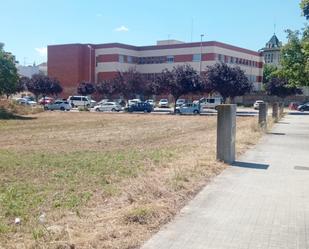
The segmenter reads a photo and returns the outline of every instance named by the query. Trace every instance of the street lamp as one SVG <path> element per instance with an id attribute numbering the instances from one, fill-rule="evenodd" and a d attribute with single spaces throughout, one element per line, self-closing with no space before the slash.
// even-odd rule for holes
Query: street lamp
<path id="1" fill-rule="evenodd" d="M 201 76 L 202 68 L 202 54 L 203 44 L 203 40 L 204 34 L 199 35 L 201 36 L 200 51 L 200 69 L 199 72 Z"/>
<path id="2" fill-rule="evenodd" d="M 90 52 L 89 65 L 89 82 L 91 82 L 91 68 L 92 64 L 91 66 L 91 61 L 92 57 L 91 59 L 92 56 L 91 56 L 93 48 L 92 49 L 91 45 L 87 45 L 87 47 L 88 47 Z"/>

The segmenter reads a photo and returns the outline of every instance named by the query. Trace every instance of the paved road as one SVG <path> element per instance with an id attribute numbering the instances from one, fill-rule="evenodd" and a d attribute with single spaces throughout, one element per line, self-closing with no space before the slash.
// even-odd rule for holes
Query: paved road
<path id="1" fill-rule="evenodd" d="M 209 185 L 202 190 L 180 213 L 172 222 L 165 227 L 142 247 L 142 249 L 304 249 L 309 248 L 309 115 L 300 115 L 300 113 L 292 113 L 275 126 L 271 134 L 267 134 L 256 147 L 243 155 L 235 165 L 228 168 Z"/>

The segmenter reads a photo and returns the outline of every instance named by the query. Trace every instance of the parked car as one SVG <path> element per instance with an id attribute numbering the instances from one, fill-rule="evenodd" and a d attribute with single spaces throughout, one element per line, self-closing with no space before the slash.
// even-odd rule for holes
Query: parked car
<path id="1" fill-rule="evenodd" d="M 200 112 L 200 105 L 195 103 L 188 103 L 184 104 L 180 106 L 176 107 L 176 113 L 179 114 L 199 114 Z"/>
<path id="2" fill-rule="evenodd" d="M 298 108 L 297 109 L 302 112 L 305 111 L 309 111 L 309 102 L 307 103 L 306 103 L 302 105 L 298 106 Z"/>
<path id="3" fill-rule="evenodd" d="M 176 107 L 179 106 L 180 106 L 186 103 L 187 101 L 184 99 L 177 99 L 176 103 Z"/>
<path id="4" fill-rule="evenodd" d="M 288 108 L 291 110 L 298 110 L 299 103 L 295 102 L 292 102 L 290 103 Z"/>
<path id="5" fill-rule="evenodd" d="M 91 99 L 90 102 L 90 107 L 93 107 L 97 105 L 97 102 L 96 101 Z"/>
<path id="6" fill-rule="evenodd" d="M 49 97 L 44 97 L 40 99 L 39 102 L 40 105 L 44 105 L 52 103 L 54 100 L 53 98 Z"/>
<path id="7" fill-rule="evenodd" d="M 169 108 L 169 103 L 167 99 L 161 99 L 158 104 L 158 107 L 161 108 Z"/>
<path id="8" fill-rule="evenodd" d="M 110 111 L 114 112 L 117 111 L 117 112 L 121 111 L 122 108 L 118 103 L 114 102 L 105 102 L 99 105 L 96 105 L 94 108 L 94 110 L 98 112 L 100 111 L 104 112 L 105 111 Z"/>
<path id="9" fill-rule="evenodd" d="M 14 100 L 16 101 L 16 102 L 21 105 L 34 106 L 38 103 L 35 101 L 29 100 L 31 99 L 23 98 L 18 98 Z"/>
<path id="10" fill-rule="evenodd" d="M 108 99 L 103 99 L 99 101 L 99 103 L 98 101 L 96 105 L 100 105 L 107 102 L 113 102 Z"/>
<path id="11" fill-rule="evenodd" d="M 139 99 L 130 99 L 132 100 L 128 100 L 128 106 L 134 105 L 138 103 L 139 103 L 143 102 Z"/>
<path id="12" fill-rule="evenodd" d="M 149 103 L 145 102 L 138 102 L 140 103 L 136 103 L 128 106 L 127 109 L 128 112 L 146 112 L 150 113 L 153 109 L 153 108 Z"/>
<path id="13" fill-rule="evenodd" d="M 265 102 L 262 100 L 259 100 L 255 101 L 255 102 L 253 106 L 254 109 L 257 110 L 259 109 L 259 105 Z"/>
<path id="14" fill-rule="evenodd" d="M 153 99 L 149 99 L 145 101 L 145 102 L 150 104 L 154 109 L 155 105 L 155 101 Z"/>
<path id="15" fill-rule="evenodd" d="M 68 101 L 64 100 L 57 100 L 53 103 L 51 103 L 45 106 L 44 108 L 45 110 L 49 110 L 54 111 L 54 110 L 69 111 L 71 110 L 71 106 Z"/>
<path id="16" fill-rule="evenodd" d="M 201 98 L 199 101 L 200 106 L 201 110 L 206 109 L 216 109 L 217 106 L 223 103 L 223 101 L 221 97 L 209 97 L 207 98 Z"/>
<path id="17" fill-rule="evenodd" d="M 67 100 L 71 106 L 72 108 L 82 106 L 91 107 L 91 101 L 89 97 L 85 96 L 69 96 L 69 98 Z"/>

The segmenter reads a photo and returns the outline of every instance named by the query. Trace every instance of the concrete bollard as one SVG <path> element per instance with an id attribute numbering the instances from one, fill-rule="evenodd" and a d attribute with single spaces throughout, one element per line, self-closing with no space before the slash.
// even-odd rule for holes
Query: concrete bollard
<path id="1" fill-rule="evenodd" d="M 234 104 L 224 104 L 217 107 L 218 112 L 217 121 L 217 160 L 220 160 L 226 163 L 231 164 L 235 161 L 235 150 L 236 128 L 236 110 L 237 106 Z"/>
<path id="2" fill-rule="evenodd" d="M 263 129 L 267 129 L 267 120 L 268 108 L 268 104 L 266 103 L 263 103 L 259 104 L 259 117 L 258 122 L 261 128 L 262 127 Z"/>
<path id="3" fill-rule="evenodd" d="M 278 123 L 279 117 L 279 104 L 280 103 L 276 102 L 272 104 L 272 117 L 276 123 L 277 121 Z"/>

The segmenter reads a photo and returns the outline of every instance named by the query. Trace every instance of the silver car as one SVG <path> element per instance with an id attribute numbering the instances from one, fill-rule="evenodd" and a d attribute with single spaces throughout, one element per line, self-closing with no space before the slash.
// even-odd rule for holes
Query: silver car
<path id="1" fill-rule="evenodd" d="M 96 105 L 94 108 L 95 111 L 99 112 L 99 111 L 103 112 L 108 111 L 114 112 L 116 111 L 118 112 L 122 110 L 122 108 L 118 103 L 114 102 L 105 102 L 100 105 Z"/>
<path id="2" fill-rule="evenodd" d="M 184 104 L 180 106 L 176 107 L 176 113 L 179 114 L 200 114 L 200 105 L 198 104 L 190 103 L 186 103 L 188 104 Z"/>
<path id="3" fill-rule="evenodd" d="M 69 111 L 71 110 L 71 106 L 68 101 L 62 100 L 56 100 L 55 102 L 47 105 L 46 104 L 44 108 L 45 110 L 49 110 L 53 111 L 54 110 Z"/>

